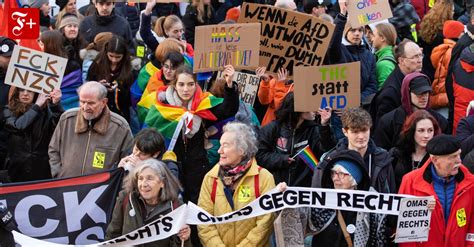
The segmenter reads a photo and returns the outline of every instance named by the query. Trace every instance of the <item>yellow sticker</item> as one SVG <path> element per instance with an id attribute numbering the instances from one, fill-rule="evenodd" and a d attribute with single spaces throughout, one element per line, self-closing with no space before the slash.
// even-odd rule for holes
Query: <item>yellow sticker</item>
<path id="1" fill-rule="evenodd" d="M 144 57 L 145 51 L 145 47 L 143 46 L 137 46 L 136 51 L 136 56 L 139 57 Z"/>
<path id="2" fill-rule="evenodd" d="M 467 222 L 465 209 L 464 208 L 460 208 L 462 209 L 457 210 L 456 215 L 457 223 L 459 227 L 461 227 L 465 226 Z"/>
<path id="3" fill-rule="evenodd" d="M 103 169 L 104 168 L 105 160 L 105 153 L 96 151 L 94 154 L 93 162 L 92 166 L 95 168 Z"/>
<path id="4" fill-rule="evenodd" d="M 250 199 L 251 190 L 250 186 L 245 185 L 241 185 L 239 189 L 238 200 L 240 202 L 246 202 L 250 201 L 251 197 Z"/>
<path id="5" fill-rule="evenodd" d="M 434 6 L 435 2 L 435 0 L 429 0 L 429 8 L 432 8 Z"/>

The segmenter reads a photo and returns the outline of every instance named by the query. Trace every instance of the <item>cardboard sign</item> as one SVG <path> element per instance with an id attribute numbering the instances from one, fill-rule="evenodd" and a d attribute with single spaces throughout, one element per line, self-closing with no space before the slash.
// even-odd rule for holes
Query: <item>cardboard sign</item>
<path id="1" fill-rule="evenodd" d="M 195 35 L 194 72 L 203 72 L 223 70 L 224 66 L 229 64 L 233 65 L 235 69 L 248 69 L 252 70 L 258 67 L 259 59 L 260 23 L 246 24 L 238 23 L 229 25 L 209 25 L 196 27 Z"/>
<path id="2" fill-rule="evenodd" d="M 316 111 L 320 108 L 330 107 L 333 109 L 342 109 L 350 107 L 360 107 L 360 62 L 349 63 L 317 67 L 302 67 L 304 66 L 295 67 L 295 84 L 294 88 L 295 98 L 295 111 L 302 112 Z"/>
<path id="3" fill-rule="evenodd" d="M 430 227 L 431 211 L 427 207 L 429 201 L 433 201 L 434 197 L 405 198 L 401 199 L 400 206 L 400 211 L 397 224 L 397 228 L 395 240 L 396 243 L 415 242 L 423 242 L 428 240 L 429 228 Z"/>
<path id="4" fill-rule="evenodd" d="M 262 27 L 260 39 L 260 66 L 266 66 L 268 73 L 276 74 L 280 68 L 286 68 L 289 72 L 289 77 L 293 77 L 293 67 L 300 65 L 317 66 L 322 64 L 334 30 L 334 25 L 323 20 L 310 15 L 266 5 L 247 3 L 243 3 L 238 22 L 249 22 L 262 23 Z"/>
<path id="5" fill-rule="evenodd" d="M 249 104 L 253 106 L 258 91 L 260 80 L 258 76 L 251 74 L 240 72 L 235 72 L 233 79 L 235 81 L 236 81 L 239 87 L 239 91 L 240 99 L 244 102 Z M 218 73 L 217 78 L 223 77 L 222 75 L 222 71 Z"/>
<path id="6" fill-rule="evenodd" d="M 388 0 L 348 0 L 348 16 L 350 25 L 354 28 L 370 24 L 370 23 L 379 22 L 382 20 L 387 19 L 392 17 L 392 14 Z"/>
<path id="7" fill-rule="evenodd" d="M 5 84 L 25 89 L 38 93 L 49 94 L 54 89 L 59 89 L 62 81 L 64 72 L 66 68 L 67 59 L 46 53 L 19 46 L 15 46 L 11 58 L 5 78 Z"/>

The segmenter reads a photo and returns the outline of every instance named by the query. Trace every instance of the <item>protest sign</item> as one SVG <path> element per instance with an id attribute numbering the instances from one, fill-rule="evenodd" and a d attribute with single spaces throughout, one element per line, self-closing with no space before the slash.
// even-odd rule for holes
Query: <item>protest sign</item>
<path id="1" fill-rule="evenodd" d="M 397 224 L 397 229 L 395 239 L 395 243 L 414 242 L 423 242 L 428 240 L 428 236 L 429 232 L 431 216 L 431 210 L 429 210 L 427 206 L 430 201 L 434 201 L 434 197 L 431 196 L 429 197 L 405 198 L 401 199 L 400 206 L 400 211 Z"/>
<path id="2" fill-rule="evenodd" d="M 117 194 L 121 186 L 123 169 L 117 169 L 110 172 L 105 172 L 92 175 L 63 179 L 57 179 L 45 181 L 0 185 L 0 202 L 7 206 L 8 210 L 13 213 L 18 231 L 25 235 L 51 242 L 66 244 L 82 244 L 97 243 L 103 241 L 106 229 L 111 217 Z"/>
<path id="3" fill-rule="evenodd" d="M 256 23 L 249 24 L 237 23 L 238 24 L 215 25 L 208 25 L 196 27 L 195 34 L 194 72 L 203 72 L 223 70 L 224 66 L 229 64 L 233 65 L 235 69 L 254 69 L 258 66 L 259 60 L 260 24 Z"/>
<path id="4" fill-rule="evenodd" d="M 5 78 L 5 84 L 25 89 L 38 93 L 48 94 L 54 89 L 59 89 L 62 81 L 64 72 L 66 68 L 67 59 L 50 54 L 19 46 L 15 46 L 11 58 Z"/>
<path id="5" fill-rule="evenodd" d="M 240 72 L 235 72 L 233 79 L 233 81 L 236 81 L 238 85 L 240 98 L 243 102 L 247 103 L 253 106 L 257 93 L 259 87 L 260 79 L 259 77 L 253 74 L 246 73 Z M 220 71 L 217 76 L 217 78 L 223 77 L 222 75 L 222 71 Z"/>
<path id="6" fill-rule="evenodd" d="M 289 76 L 293 77 L 293 67 L 300 65 L 316 66 L 322 64 L 330 42 L 334 29 L 334 25 L 319 18 L 309 15 L 293 11 L 266 5 L 248 3 L 244 2 L 242 7 L 238 22 L 258 22 L 262 23 L 260 42 L 260 60 L 259 65 L 267 67 L 267 73 L 276 74 L 280 68 L 286 68 L 289 72 Z"/>
<path id="7" fill-rule="evenodd" d="M 382 20 L 387 19 L 392 17 L 392 12 L 388 0 L 348 0 L 347 10 L 348 12 L 348 17 L 351 27 L 355 28 L 367 25 L 371 23 L 379 22 Z"/>
<path id="8" fill-rule="evenodd" d="M 359 107 L 360 103 L 360 61 L 351 63 L 332 65 L 317 67 L 306 67 L 300 66 L 295 68 L 295 81 L 294 85 L 295 101 L 295 111 L 302 112 L 315 111 L 321 108 L 330 107 L 333 109 L 343 109 L 349 107 Z"/>

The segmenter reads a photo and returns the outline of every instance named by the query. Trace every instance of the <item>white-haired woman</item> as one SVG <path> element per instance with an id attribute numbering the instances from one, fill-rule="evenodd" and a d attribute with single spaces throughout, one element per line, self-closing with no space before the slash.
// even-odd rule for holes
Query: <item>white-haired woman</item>
<path id="1" fill-rule="evenodd" d="M 220 140 L 221 146 L 218 151 L 220 155 L 220 159 L 217 165 L 210 171 L 206 174 L 201 188 L 198 205 L 211 214 L 217 216 L 241 209 L 261 195 L 275 187 L 273 176 L 265 169 L 258 166 L 255 159 L 255 155 L 257 151 L 257 141 L 254 133 L 250 127 L 242 123 L 231 122 L 224 126 L 223 130 L 223 134 Z M 273 228 L 273 214 L 267 214 L 261 216 L 241 221 L 224 224 L 212 225 L 198 225 L 199 235 L 201 241 L 204 246 L 269 246 L 269 237 Z"/>
<path id="2" fill-rule="evenodd" d="M 178 180 L 171 173 L 164 163 L 155 159 L 147 159 L 142 165 L 131 172 L 125 181 L 124 190 L 120 193 L 116 203 L 111 221 L 107 229 L 106 235 L 106 239 L 112 239 L 133 231 L 169 213 L 181 205 L 182 203 L 178 198 L 178 193 L 181 188 Z M 168 238 L 145 244 L 144 246 L 180 246 L 183 240 L 185 246 L 190 246 L 190 241 L 188 241 L 191 231 L 189 226 L 185 225 L 178 234 Z"/>

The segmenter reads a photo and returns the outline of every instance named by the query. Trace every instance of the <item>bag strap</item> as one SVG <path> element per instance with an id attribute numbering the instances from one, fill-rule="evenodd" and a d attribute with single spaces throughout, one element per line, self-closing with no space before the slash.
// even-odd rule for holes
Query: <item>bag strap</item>
<path id="1" fill-rule="evenodd" d="M 217 190 L 217 184 L 218 180 L 217 182 L 218 179 L 219 178 L 215 177 L 213 183 L 211 194 L 211 200 L 214 204 L 215 203 L 215 199 Z"/>
<path id="2" fill-rule="evenodd" d="M 352 247 L 353 246 L 351 237 L 347 230 L 347 227 L 342 215 L 340 211 L 338 209 L 337 211 L 337 215 L 338 221 L 340 225 L 340 227 L 343 233 L 345 239 L 347 243 L 348 247 Z"/>
<path id="3" fill-rule="evenodd" d="M 258 172 L 259 172 L 255 177 L 254 175 L 254 189 L 256 198 L 258 198 L 260 197 L 259 184 L 259 176 L 260 170 L 263 168 L 259 166 L 258 168 Z M 211 200 L 214 204 L 217 191 L 218 179 L 216 176 L 213 181 L 213 184 L 211 194 Z"/>

